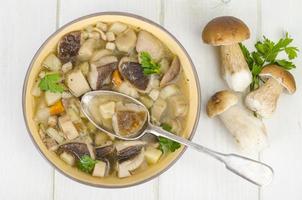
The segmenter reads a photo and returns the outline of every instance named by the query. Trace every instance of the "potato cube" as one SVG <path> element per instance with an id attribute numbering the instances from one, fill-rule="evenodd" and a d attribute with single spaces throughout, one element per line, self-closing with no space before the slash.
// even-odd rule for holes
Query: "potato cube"
<path id="1" fill-rule="evenodd" d="M 102 161 L 97 161 L 97 163 L 96 163 L 93 171 L 92 176 L 100 177 L 104 177 L 106 173 L 106 163 Z"/>
<path id="2" fill-rule="evenodd" d="M 65 116 L 63 116 L 59 117 L 58 122 L 59 120 L 59 125 L 62 130 L 65 137 L 70 140 L 74 139 L 79 136 L 79 134 L 77 130 L 74 125 L 70 119 L 66 114 Z"/>
<path id="3" fill-rule="evenodd" d="M 149 146 L 150 147 L 147 147 L 144 153 L 145 153 L 145 158 L 148 164 L 153 164 L 157 163 L 160 158 L 162 154 L 162 151 L 153 147 Z"/>
<path id="4" fill-rule="evenodd" d="M 71 92 L 74 96 L 78 97 L 91 90 L 86 79 L 80 70 L 76 70 L 78 71 L 73 71 L 72 73 L 68 74 L 67 79 L 67 85 L 69 88 Z"/>
<path id="5" fill-rule="evenodd" d="M 64 151 L 61 155 L 60 153 L 60 157 L 63 161 L 72 166 L 75 164 L 75 160 L 73 156 L 65 152 Z"/>
<path id="6" fill-rule="evenodd" d="M 50 106 L 54 104 L 60 100 L 62 96 L 61 93 L 56 93 L 48 91 L 46 91 L 45 94 L 45 100 L 48 106 Z"/>
<path id="7" fill-rule="evenodd" d="M 111 101 L 112 102 L 108 102 L 104 104 L 102 104 L 99 106 L 99 110 L 101 114 L 101 115 L 104 119 L 108 119 L 112 118 L 113 114 L 114 116 L 115 110 L 115 102 Z"/>

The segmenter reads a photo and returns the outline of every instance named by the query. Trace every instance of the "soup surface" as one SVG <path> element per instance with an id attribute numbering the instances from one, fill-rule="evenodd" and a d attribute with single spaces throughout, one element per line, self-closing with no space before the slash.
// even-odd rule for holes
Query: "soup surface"
<path id="1" fill-rule="evenodd" d="M 152 123 L 172 133 L 182 136 L 182 131 L 186 125 L 188 108 L 189 108 L 187 81 L 180 62 L 177 56 L 152 34 L 139 28 L 118 22 L 110 23 L 99 22 L 81 29 L 68 33 L 61 38 L 54 51 L 49 53 L 42 63 L 40 71 L 30 93 L 35 97 L 35 122 L 38 127 L 41 138 L 48 149 L 56 153 L 63 161 L 79 170 L 97 177 L 115 176 L 122 178 L 130 176 L 160 162 L 162 157 L 178 149 L 181 145 L 164 138 L 147 134 L 139 140 L 133 141 L 122 141 L 110 136 L 99 130 L 88 120 L 82 112 L 80 106 L 81 95 L 93 90 L 112 90 L 131 96 L 143 103 L 149 111 Z M 115 98 L 107 97 L 94 98 L 89 108 L 96 120 L 106 129 L 122 136 L 128 136 L 134 134 L 143 126 L 147 119 L 147 111 L 141 106 Z"/>

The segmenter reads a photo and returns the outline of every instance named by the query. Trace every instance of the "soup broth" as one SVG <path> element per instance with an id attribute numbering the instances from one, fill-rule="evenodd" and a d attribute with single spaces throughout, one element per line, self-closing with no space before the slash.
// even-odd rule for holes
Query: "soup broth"
<path id="1" fill-rule="evenodd" d="M 48 149 L 54 152 L 68 165 L 96 177 L 116 176 L 120 178 L 128 177 L 158 163 L 164 155 L 171 153 L 181 146 L 177 143 L 151 135 L 135 141 L 122 141 L 110 136 L 99 130 L 88 120 L 82 112 L 80 106 L 81 96 L 90 91 L 97 90 L 110 90 L 119 92 L 135 98 L 144 104 L 150 113 L 150 119 L 152 123 L 170 132 L 181 136 L 187 121 L 187 114 L 189 106 L 187 80 L 183 72 L 182 66 L 177 56 L 172 53 L 173 49 L 168 49 L 163 42 L 147 31 L 119 22 L 107 23 L 99 22 L 81 29 L 68 33 L 61 38 L 55 49 L 46 56 L 42 64 L 41 69 L 32 88 L 31 93 L 35 98 L 35 121 L 38 127 L 41 138 Z M 147 111 L 141 106 L 109 96 L 105 98 L 95 98 L 90 105 L 93 117 L 107 130 L 123 136 L 128 136 L 136 133 L 147 120 Z"/>

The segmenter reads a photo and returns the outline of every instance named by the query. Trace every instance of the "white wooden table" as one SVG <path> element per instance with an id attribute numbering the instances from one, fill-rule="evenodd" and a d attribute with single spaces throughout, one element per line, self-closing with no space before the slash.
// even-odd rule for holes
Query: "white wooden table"
<path id="1" fill-rule="evenodd" d="M 295 44 L 302 48 L 302 14 L 301 10 L 302 4 L 301 0 L 229 0 L 224 2 L 220 0 L 87 0 L 25 0 L 2 0 L 0 8 L 0 89 L 1 93 L 0 102 L 0 200 L 7 200 L 29 199 L 34 200 L 98 199 L 149 200 L 167 199 L 180 200 L 186 199 L 195 200 L 263 200 L 278 199 L 302 200 L 302 91 L 300 87 L 302 83 L 302 61 L 301 57 L 296 61 L 297 68 L 294 72 L 298 87 L 297 93 L 292 96 L 282 95 L 277 112 L 272 119 L 265 120 L 269 134 L 270 142 L 270 147 L 257 157 L 275 167 L 275 178 L 273 183 L 268 187 L 260 189 L 226 171 L 221 164 L 195 151 L 187 150 L 181 159 L 169 170 L 159 177 L 147 183 L 134 187 L 118 190 L 95 188 L 83 185 L 66 178 L 51 167 L 42 157 L 35 148 L 26 131 L 22 114 L 21 95 L 24 76 L 30 61 L 36 51 L 44 40 L 59 27 L 74 19 L 87 14 L 104 11 L 122 11 L 134 13 L 143 16 L 161 24 L 177 37 L 190 54 L 197 69 L 202 88 L 202 109 L 200 121 L 194 141 L 218 150 L 228 152 L 237 152 L 232 139 L 218 120 L 209 120 L 205 113 L 205 104 L 210 95 L 216 91 L 226 87 L 225 83 L 219 78 L 218 61 L 214 49 L 201 43 L 200 31 L 207 22 L 214 17 L 221 15 L 233 15 L 240 18 L 246 22 L 252 31 L 252 38 L 246 43 L 249 47 L 264 34 L 268 37 L 277 40 L 286 30 L 295 38 Z"/>

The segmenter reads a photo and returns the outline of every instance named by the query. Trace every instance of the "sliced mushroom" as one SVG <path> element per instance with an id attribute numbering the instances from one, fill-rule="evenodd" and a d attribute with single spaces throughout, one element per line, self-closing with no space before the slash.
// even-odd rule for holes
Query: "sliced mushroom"
<path id="1" fill-rule="evenodd" d="M 135 48 L 137 38 L 136 34 L 133 29 L 129 28 L 128 29 L 119 35 L 117 37 L 115 41 L 116 46 L 118 50 L 123 52 L 127 52 L 127 53 L 131 51 Z"/>
<path id="2" fill-rule="evenodd" d="M 100 58 L 95 62 L 90 63 L 92 64 L 92 65 L 97 67 L 112 63 L 117 62 L 118 62 L 118 60 L 116 56 L 109 55 L 107 56 L 103 56 Z M 93 66 L 92 69 L 93 71 Z"/>
<path id="3" fill-rule="evenodd" d="M 80 47 L 78 54 L 78 58 L 82 61 L 86 61 L 89 60 L 92 56 L 96 46 L 97 41 L 98 40 L 90 38 L 92 39 L 88 39 L 81 45 L 81 49 Z"/>
<path id="4" fill-rule="evenodd" d="M 78 142 L 69 142 L 71 143 L 66 143 L 59 146 L 58 151 L 59 154 L 63 152 L 71 153 L 74 156 L 78 159 L 85 155 L 89 156 L 94 159 L 95 157 L 94 153 L 92 149 L 92 146 L 86 143 Z"/>
<path id="5" fill-rule="evenodd" d="M 140 31 L 138 34 L 137 42 L 136 44 L 136 48 L 137 52 L 148 52 L 152 58 L 153 59 L 156 61 L 159 61 L 164 55 L 164 48 L 162 43 L 161 42 L 161 41 L 151 34 L 145 31 Z"/>
<path id="6" fill-rule="evenodd" d="M 92 57 L 90 61 L 93 62 L 95 62 L 102 58 L 102 57 L 112 55 L 112 51 L 106 49 L 102 49 L 94 52 Z"/>
<path id="7" fill-rule="evenodd" d="M 64 63 L 71 62 L 69 61 L 73 62 L 75 61 L 78 54 L 79 50 L 81 46 L 81 32 L 79 31 L 74 31 L 63 36 L 59 42 L 57 47 L 58 55 L 59 59 Z"/>
<path id="8" fill-rule="evenodd" d="M 178 58 L 179 57 L 174 57 L 173 61 L 172 62 L 170 67 L 164 75 L 162 79 L 161 80 L 160 85 L 161 87 L 166 85 L 168 84 L 176 78 L 180 71 L 180 62 Z"/>
<path id="9" fill-rule="evenodd" d="M 112 155 L 113 155 L 114 151 L 115 153 L 115 148 L 111 142 L 108 144 L 106 144 L 102 146 L 98 147 L 95 148 L 95 156 L 97 160 L 103 160 L 107 158 Z"/>
<path id="10" fill-rule="evenodd" d="M 112 118 L 112 122 L 113 128 L 116 134 L 127 137 L 132 136 L 138 133 L 142 128 L 144 126 L 147 119 L 147 113 L 145 109 L 141 106 L 140 106 L 136 104 L 131 103 L 123 105 L 117 104 L 116 107 L 116 111 Z"/>
<path id="11" fill-rule="evenodd" d="M 96 62 L 92 64 L 91 65 L 91 69 L 89 73 L 88 74 L 88 81 L 92 89 L 95 90 L 100 89 L 107 84 L 111 83 L 111 76 L 114 70 L 117 69 L 117 58 L 114 56 L 104 56 Z"/>
<path id="12" fill-rule="evenodd" d="M 118 160 L 121 160 L 128 159 L 138 154 L 141 149 L 146 145 L 146 142 L 144 141 L 139 140 L 135 140 L 133 141 L 119 141 L 115 143 L 115 148 L 117 152 L 117 156 Z"/>
<path id="13" fill-rule="evenodd" d="M 97 88 L 98 89 L 102 88 L 103 86 L 108 84 L 111 83 L 111 77 L 113 72 L 117 67 L 117 63 L 110 63 L 112 64 L 108 64 L 104 66 L 102 66 L 97 68 L 98 73 Z"/>
<path id="14" fill-rule="evenodd" d="M 118 176 L 120 178 L 127 177 L 131 175 L 131 171 L 135 170 L 136 169 L 141 166 L 141 165 L 144 161 L 144 149 L 141 149 L 139 154 L 137 155 L 133 158 L 122 162 L 118 162 L 117 164 Z"/>
<path id="15" fill-rule="evenodd" d="M 109 28 L 108 31 L 113 32 L 115 34 L 119 34 L 126 30 L 127 29 L 127 25 L 123 23 L 119 22 L 117 22 L 113 23 Z"/>
<path id="16" fill-rule="evenodd" d="M 123 78 L 125 79 L 132 85 L 139 90 L 143 91 L 147 89 L 150 80 L 143 72 L 143 70 L 140 64 L 139 63 L 130 61 L 129 58 L 125 57 L 121 59 L 119 65 L 119 70 Z"/>

